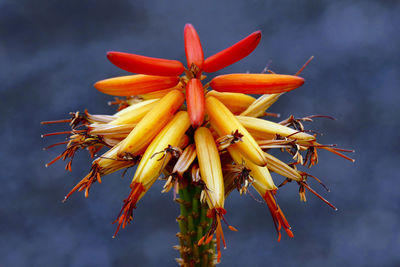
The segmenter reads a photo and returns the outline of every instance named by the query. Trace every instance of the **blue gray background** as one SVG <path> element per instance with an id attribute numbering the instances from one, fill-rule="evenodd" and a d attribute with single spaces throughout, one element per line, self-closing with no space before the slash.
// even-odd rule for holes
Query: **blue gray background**
<path id="1" fill-rule="evenodd" d="M 278 244 L 268 209 L 250 197 L 233 194 L 226 202 L 229 222 L 240 230 L 236 233 L 225 230 L 228 249 L 223 252 L 221 266 L 335 266 L 342 265 L 365 266 L 400 266 L 399 201 L 399 111 L 400 35 L 400 6 L 398 1 L 184 1 L 84 1 L 80 0 L 58 1 L 1 0 L 0 5 L 0 120 L 1 124 L 0 211 L 0 266 L 176 266 L 174 259 L 178 255 L 171 247 L 177 243 L 175 235 L 178 229 L 175 219 L 179 211 L 170 194 L 160 194 L 162 184 L 158 182 L 140 203 L 133 224 L 121 231 L 117 239 L 111 238 L 116 226 L 112 224 L 127 194 L 132 171 L 123 180 L 119 173 L 103 179 L 103 183 L 92 188 L 90 198 L 85 200 L 82 194 L 76 194 L 64 205 L 61 199 L 88 170 L 90 162 L 85 152 L 78 154 L 71 173 L 64 172 L 64 163 L 57 163 L 46 169 L 43 165 L 62 151 L 60 147 L 46 152 L 41 148 L 61 139 L 56 137 L 42 140 L 39 135 L 62 128 L 40 126 L 39 121 L 64 118 L 69 111 L 88 109 L 92 113 L 110 113 L 114 110 L 104 104 L 112 98 L 96 91 L 91 85 L 97 80 L 125 74 L 106 60 L 105 51 L 114 50 L 185 61 L 182 29 L 187 22 L 194 24 L 202 40 L 206 56 L 213 54 L 258 29 L 262 30 L 263 37 L 259 46 L 250 57 L 218 73 L 251 71 L 259 73 L 271 59 L 272 69 L 279 73 L 295 73 L 310 55 L 315 55 L 315 59 L 303 74 L 307 82 L 303 87 L 282 97 L 270 110 L 286 116 L 291 115 L 327 114 L 336 117 L 338 121 L 318 120 L 308 127 L 326 133 L 319 139 L 324 143 L 336 143 L 345 148 L 354 148 L 357 162 L 353 164 L 325 151 L 320 152 L 320 164 L 311 171 L 329 186 L 332 192 L 328 194 L 314 182 L 310 184 L 339 208 L 336 213 L 310 193 L 306 204 L 299 202 L 297 185 L 293 183 L 279 190 L 278 200 L 293 228 L 295 239 L 286 237 Z M 283 179 L 275 177 L 277 184 Z"/>

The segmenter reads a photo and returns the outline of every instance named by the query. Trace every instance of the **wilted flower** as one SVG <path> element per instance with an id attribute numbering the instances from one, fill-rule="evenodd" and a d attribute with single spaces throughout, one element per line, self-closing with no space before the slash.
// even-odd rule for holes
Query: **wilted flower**
<path id="1" fill-rule="evenodd" d="M 51 146 L 67 144 L 66 150 L 45 166 L 50 165 L 60 159 L 69 160 L 65 169 L 70 170 L 74 154 L 81 149 L 88 149 L 94 159 L 90 172 L 66 195 L 65 200 L 75 191 L 85 191 L 86 198 L 92 185 L 96 181 L 101 183 L 102 176 L 137 165 L 135 174 L 130 185 L 131 189 L 116 220 L 117 228 L 114 236 L 133 219 L 133 209 L 158 178 L 163 177 L 167 180 L 163 192 L 173 189 L 174 195 L 178 193 L 182 213 L 178 220 L 181 228 L 179 249 L 183 258 L 177 261 L 182 264 L 186 263 L 213 262 L 207 244 L 212 243 L 212 237 L 216 234 L 217 258 L 219 263 L 221 255 L 221 241 L 226 247 L 221 222 L 225 222 L 229 229 L 237 231 L 225 221 L 224 203 L 229 194 L 236 188 L 242 196 L 254 187 L 268 206 L 280 239 L 282 226 L 289 237 L 294 237 L 291 228 L 276 200 L 277 188 L 292 180 L 299 184 L 300 200 L 305 201 L 305 188 L 334 208 L 331 204 L 310 187 L 307 182 L 307 177 L 317 178 L 296 168 L 301 165 L 314 166 L 318 161 L 317 149 L 325 149 L 352 161 L 342 153 L 351 151 L 317 143 L 316 134 L 308 134 L 302 123 L 321 116 L 311 116 L 298 119 L 292 116 L 278 123 L 259 118 L 270 114 L 265 111 L 285 92 L 298 88 L 305 82 L 299 75 L 304 67 L 294 75 L 285 75 L 272 73 L 250 74 L 229 74 L 213 77 L 209 83 L 203 84 L 206 72 L 215 72 L 244 58 L 256 48 L 261 38 L 261 31 L 255 32 L 228 48 L 204 60 L 202 45 L 195 29 L 191 24 L 186 24 L 184 34 L 187 68 L 180 61 L 154 58 L 119 52 L 110 52 L 106 55 L 111 62 L 122 69 L 137 74 L 107 79 L 95 83 L 95 88 L 104 93 L 116 96 L 123 96 L 127 99 L 116 98 L 112 103 L 120 106 L 114 115 L 94 115 L 87 112 L 71 113 L 71 119 L 42 122 L 46 124 L 69 122 L 71 131 L 48 134 L 42 136 L 69 134 L 68 140 Z M 285 163 L 268 153 L 272 149 L 279 149 L 292 154 L 294 162 Z M 280 186 L 276 186 L 270 174 L 271 170 L 287 178 Z M 261 94 L 258 100 L 246 94 Z M 100 156 L 98 154 L 104 147 L 109 149 Z"/>

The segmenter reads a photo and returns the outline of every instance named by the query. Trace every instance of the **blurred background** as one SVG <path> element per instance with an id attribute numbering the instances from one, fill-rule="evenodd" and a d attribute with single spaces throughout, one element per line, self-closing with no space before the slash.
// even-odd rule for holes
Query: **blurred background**
<path id="1" fill-rule="evenodd" d="M 319 153 L 321 163 L 310 172 L 324 181 L 331 190 L 329 194 L 313 181 L 310 185 L 339 208 L 336 213 L 309 192 L 307 203 L 299 203 L 298 188 L 294 182 L 279 190 L 278 201 L 292 227 L 295 237 L 291 239 L 284 235 L 279 244 L 267 207 L 248 196 L 231 195 L 226 202 L 227 218 L 240 232 L 225 231 L 228 248 L 222 252 L 222 266 L 335 266 L 342 265 L 365 266 L 400 266 L 400 237 L 398 226 L 400 217 L 398 167 L 400 157 L 399 142 L 400 38 L 400 1 L 263 1 L 259 0 L 237 1 L 162 1 L 88 0 L 53 1 L 1 0 L 0 5 L 0 123 L 1 157 L 0 180 L 0 266 L 177 266 L 174 260 L 179 254 L 171 247 L 176 244 L 178 206 L 172 199 L 172 194 L 160 194 L 163 182 L 157 182 L 138 205 L 133 223 L 120 232 L 117 239 L 111 239 L 116 227 L 111 223 L 116 217 L 127 194 L 133 170 L 123 179 L 120 173 L 103 178 L 103 184 L 94 184 L 89 199 L 84 200 L 83 194 L 74 194 L 67 203 L 60 203 L 64 196 L 88 171 L 91 162 L 85 151 L 78 154 L 73 164 L 71 173 L 64 171 L 64 162 L 58 162 L 47 169 L 43 166 L 62 151 L 61 147 L 43 152 L 43 147 L 62 140 L 62 136 L 40 139 L 41 134 L 63 129 L 56 126 L 41 126 L 40 121 L 67 118 L 68 112 L 87 109 L 93 114 L 111 114 L 115 108 L 105 105 L 112 97 L 97 92 L 92 85 L 97 80 L 127 74 L 106 60 L 106 51 L 113 50 L 184 61 L 183 28 L 188 21 L 195 26 L 202 41 L 205 57 L 227 47 L 256 30 L 262 30 L 263 37 L 258 48 L 247 58 L 217 73 L 244 72 L 259 72 L 272 60 L 271 69 L 278 73 L 294 74 L 312 54 L 316 57 L 301 75 L 307 80 L 304 86 L 283 96 L 269 111 L 281 113 L 283 119 L 293 113 L 297 118 L 317 113 L 334 116 L 337 120 L 318 119 L 307 127 L 324 133 L 320 142 L 355 149 L 356 163 L 352 163 L 325 151 Z M 274 176 L 278 185 L 282 177 Z"/>

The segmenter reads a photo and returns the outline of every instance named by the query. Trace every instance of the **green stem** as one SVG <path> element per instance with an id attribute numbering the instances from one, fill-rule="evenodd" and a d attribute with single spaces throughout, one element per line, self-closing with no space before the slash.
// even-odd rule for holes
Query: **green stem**
<path id="1" fill-rule="evenodd" d="M 198 246 L 198 242 L 208 231 L 210 224 L 210 220 L 206 216 L 208 208 L 206 203 L 201 204 L 200 199 L 201 191 L 201 187 L 193 185 L 186 181 L 180 183 L 179 196 L 178 202 L 180 206 L 180 214 L 177 219 L 180 231 L 177 235 L 180 245 L 175 247 L 180 251 L 181 258 L 177 260 L 180 265 L 185 267 L 200 266 L 198 267 L 207 266 L 215 266 L 214 259 L 215 253 L 214 242 L 212 242 Z"/>

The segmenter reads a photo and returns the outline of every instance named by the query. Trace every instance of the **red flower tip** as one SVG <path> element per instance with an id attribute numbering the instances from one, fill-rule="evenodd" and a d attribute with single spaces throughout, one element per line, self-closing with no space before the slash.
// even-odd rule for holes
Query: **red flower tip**
<path id="1" fill-rule="evenodd" d="M 273 74 L 229 74 L 225 75 L 221 75 L 216 77 L 210 82 L 210 86 L 215 90 L 221 92 L 233 92 L 249 94 L 266 94 L 281 93 L 293 90 L 303 85 L 304 83 L 304 79 L 300 77 L 291 75 Z"/>
<path id="2" fill-rule="evenodd" d="M 181 62 L 176 60 L 172 60 L 156 58 L 149 57 L 133 54 L 118 52 L 111 51 L 107 53 L 107 57 L 111 63 L 124 70 L 130 72 L 134 73 L 151 75 L 166 76 L 179 76 L 184 71 L 184 67 Z"/>
<path id="3" fill-rule="evenodd" d="M 185 49 L 188 66 L 190 69 L 193 63 L 195 65 L 200 69 L 202 69 L 204 60 L 203 50 L 201 44 L 199 37 L 195 29 L 192 24 L 186 24 L 184 30 L 184 35 Z"/>
<path id="4" fill-rule="evenodd" d="M 193 128 L 199 127 L 203 123 L 205 110 L 205 105 L 204 90 L 202 85 L 199 79 L 192 78 L 187 84 L 186 89 L 186 97 L 187 107 L 189 115 L 190 120 Z"/>
<path id="5" fill-rule="evenodd" d="M 203 67 L 204 71 L 209 72 L 215 72 L 232 64 L 244 58 L 250 54 L 258 45 L 261 39 L 261 31 L 256 31 L 233 45 L 220 52 L 209 57 L 204 61 L 204 65 Z"/>

